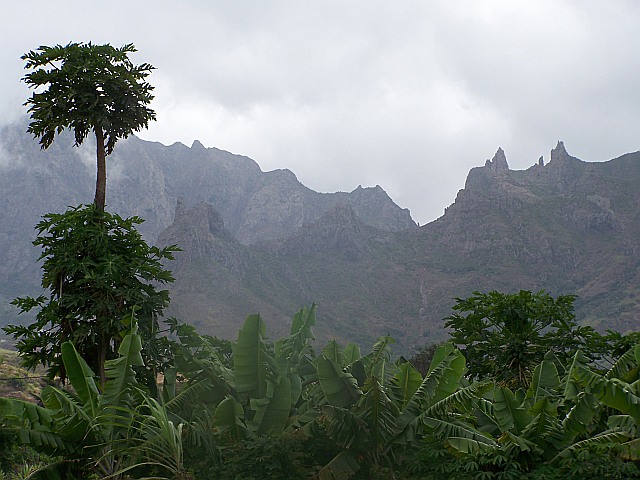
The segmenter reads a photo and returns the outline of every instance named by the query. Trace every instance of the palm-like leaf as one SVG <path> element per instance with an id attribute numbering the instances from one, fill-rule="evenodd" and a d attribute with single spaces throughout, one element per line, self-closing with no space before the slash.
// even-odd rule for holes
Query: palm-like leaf
<path id="1" fill-rule="evenodd" d="M 408 361 L 398 366 L 397 372 L 391 380 L 392 390 L 397 405 L 400 410 L 403 410 L 420 386 L 422 382 L 422 377 L 419 371 L 414 368 Z"/>
<path id="2" fill-rule="evenodd" d="M 97 399 L 99 392 L 94 379 L 95 375 L 86 362 L 79 354 L 71 342 L 66 342 L 61 345 L 61 352 L 65 366 L 65 370 L 70 383 L 90 416 L 95 418 L 97 407 Z"/>
<path id="3" fill-rule="evenodd" d="M 496 446 L 496 442 L 491 438 L 485 435 L 481 432 L 477 430 L 467 423 L 454 418 L 444 417 L 445 418 L 423 417 L 422 420 L 429 432 L 443 439 L 456 438 L 463 438 L 475 441 L 484 446 Z"/>
<path id="4" fill-rule="evenodd" d="M 67 452 L 74 452 L 76 446 L 68 443 L 56 430 L 53 415 L 50 410 L 25 401 L 0 397 L 0 427 L 14 429 L 18 432 L 21 442 L 30 444 L 36 448 L 52 453 Z"/>
<path id="5" fill-rule="evenodd" d="M 563 447 L 563 433 L 562 425 L 557 416 L 556 406 L 550 401 L 548 397 L 543 397 L 530 409 L 535 416 L 533 420 L 522 430 L 521 437 L 534 443 L 543 451 L 543 455 L 547 460 L 553 457 L 558 450 Z"/>
<path id="6" fill-rule="evenodd" d="M 105 362 L 105 370 L 107 381 L 104 388 L 104 392 L 99 399 L 99 407 L 110 406 L 117 406 L 120 402 L 121 395 L 137 383 L 133 366 L 142 366 L 144 363 L 141 355 L 142 347 L 142 342 L 141 338 L 137 333 L 137 325 L 132 326 L 132 332 L 126 335 L 121 344 L 118 351 L 119 357 Z"/>
<path id="7" fill-rule="evenodd" d="M 233 352 L 234 372 L 237 392 L 246 393 L 254 398 L 260 398 L 265 396 L 266 392 L 266 382 L 268 374 L 267 365 L 267 354 L 264 342 L 265 330 L 265 326 L 264 322 L 259 315 L 249 315 L 238 335 L 238 339 Z"/>
<path id="8" fill-rule="evenodd" d="M 233 397 L 229 396 L 219 403 L 215 411 L 213 419 L 213 423 L 221 432 L 228 432 L 231 437 L 235 439 L 245 438 L 247 430 L 241 419 L 244 412 L 241 404 L 234 399 Z"/>
<path id="9" fill-rule="evenodd" d="M 578 365 L 574 372 L 575 378 L 589 390 L 602 403 L 623 413 L 631 415 L 640 424 L 640 397 L 634 393 L 630 385 L 616 378 L 608 378 L 591 371 L 586 365 Z"/>
<path id="10" fill-rule="evenodd" d="M 620 357 L 604 375 L 605 378 L 610 379 L 617 378 L 623 380 L 628 383 L 630 383 L 637 380 L 640 354 L 640 345 L 636 345 L 631 348 Z"/>
<path id="11" fill-rule="evenodd" d="M 584 440 L 574 443 L 568 447 L 560 451 L 556 456 L 551 459 L 551 463 L 558 461 L 562 458 L 566 458 L 572 456 L 576 451 L 593 445 L 604 444 L 621 443 L 629 439 L 629 434 L 621 429 L 616 431 L 607 431 Z"/>
<path id="12" fill-rule="evenodd" d="M 536 366 L 532 376 L 530 385 L 526 396 L 530 405 L 534 405 L 542 398 L 546 396 L 553 396 L 553 390 L 558 388 L 560 384 L 560 379 L 555 365 L 552 361 L 544 360 Z"/>
<path id="13" fill-rule="evenodd" d="M 455 391 L 446 397 L 434 403 L 423 411 L 421 415 L 428 416 L 438 416 L 445 415 L 450 412 L 455 410 L 460 411 L 468 411 L 472 410 L 476 403 L 477 399 L 492 388 L 492 383 L 488 381 L 483 382 L 476 382 L 466 387 L 460 388 Z"/>
<path id="14" fill-rule="evenodd" d="M 358 387 L 355 378 L 350 374 L 343 371 L 331 360 L 323 356 L 319 356 L 316 360 L 316 366 L 318 373 L 319 382 L 323 393 L 329 404 L 339 407 L 343 407 L 355 403 L 363 393 Z"/>
<path id="15" fill-rule="evenodd" d="M 328 436 L 341 448 L 349 449 L 353 446 L 361 450 L 366 449 L 368 445 L 368 431 L 366 422 L 356 413 L 346 408 L 327 405 L 322 408 L 322 412 L 328 423 L 326 430 Z"/>
<path id="16" fill-rule="evenodd" d="M 514 434 L 519 434 L 531 421 L 533 417 L 518 401 L 512 391 L 505 387 L 499 387 L 494 392 L 494 406 L 496 418 L 499 420 L 502 432 L 508 431 L 513 428 Z"/>
<path id="17" fill-rule="evenodd" d="M 352 343 L 348 343 L 345 347 L 343 351 L 344 359 L 346 366 L 353 364 L 356 361 L 361 358 L 360 347 L 356 344 Z"/>
<path id="18" fill-rule="evenodd" d="M 380 450 L 389 443 L 392 438 L 396 433 L 399 411 L 396 405 L 387 394 L 384 387 L 375 376 L 369 378 L 365 384 L 364 392 L 357 405 L 356 410 L 361 418 L 366 422 L 369 432 L 369 441 L 376 450 Z"/>
<path id="19" fill-rule="evenodd" d="M 361 467 L 353 453 L 347 450 L 344 450 L 337 455 L 325 466 L 318 472 L 314 479 L 321 480 L 347 480 L 357 473 L 357 472 Z"/>
<path id="20" fill-rule="evenodd" d="M 563 442 L 566 444 L 570 443 L 579 435 L 586 434 L 596 411 L 596 406 L 594 397 L 590 394 L 582 392 L 577 397 L 574 405 L 569 411 L 562 421 L 562 429 L 564 433 Z"/>
<path id="21" fill-rule="evenodd" d="M 265 397 L 257 399 L 251 399 L 251 407 L 255 411 L 255 415 L 251 422 L 252 426 L 258 435 L 264 435 L 270 433 L 282 431 L 287 420 L 291 409 L 291 384 L 289 378 L 285 376 L 279 376 L 277 383 L 268 381 L 267 393 Z"/>
<path id="22" fill-rule="evenodd" d="M 386 378 L 386 364 L 390 361 L 391 353 L 390 345 L 396 342 L 390 336 L 386 335 L 381 337 L 375 342 L 371 352 L 365 356 L 361 358 L 367 378 L 375 376 L 381 381 L 384 382 Z"/>

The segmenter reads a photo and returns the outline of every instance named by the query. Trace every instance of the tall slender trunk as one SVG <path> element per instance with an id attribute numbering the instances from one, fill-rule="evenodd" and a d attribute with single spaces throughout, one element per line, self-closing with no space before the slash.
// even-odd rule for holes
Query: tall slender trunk
<path id="1" fill-rule="evenodd" d="M 107 351 L 110 339 L 107 336 L 104 331 L 101 330 L 98 337 L 98 364 L 99 374 L 102 391 L 103 391 L 106 383 L 106 375 L 105 364 L 107 355 Z"/>
<path id="2" fill-rule="evenodd" d="M 94 130 L 96 138 L 97 172 L 95 197 L 94 200 L 94 204 L 99 211 L 105 211 L 106 185 L 106 155 L 104 141 L 104 133 L 100 127 L 94 127 Z"/>

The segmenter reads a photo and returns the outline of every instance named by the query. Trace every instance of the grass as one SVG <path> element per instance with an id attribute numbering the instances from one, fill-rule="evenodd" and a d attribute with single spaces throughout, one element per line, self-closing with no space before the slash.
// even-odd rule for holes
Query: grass
<path id="1" fill-rule="evenodd" d="M 20 358 L 15 351 L 0 349 L 0 397 L 15 398 L 35 402 L 37 401 L 42 390 L 47 383 L 45 376 L 45 372 L 43 368 L 37 368 L 36 371 L 29 371 L 20 366 Z"/>

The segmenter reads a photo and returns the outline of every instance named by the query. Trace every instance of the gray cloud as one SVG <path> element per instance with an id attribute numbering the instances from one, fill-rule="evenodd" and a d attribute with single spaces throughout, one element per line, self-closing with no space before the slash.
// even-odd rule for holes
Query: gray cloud
<path id="1" fill-rule="evenodd" d="M 2 122 L 17 117 L 29 92 L 18 80 L 23 75 L 20 54 L 39 45 L 91 40 L 95 43 L 135 43 L 140 51 L 134 61 L 148 61 L 157 67 L 150 80 L 156 87 L 157 122 L 140 135 L 146 139 L 190 144 L 193 140 L 253 157 L 264 169 L 289 168 L 309 187 L 323 191 L 350 190 L 360 185 L 380 185 L 421 223 L 434 219 L 453 201 L 471 167 L 480 165 L 502 145 L 513 168 L 527 168 L 563 138 L 570 153 L 586 160 L 605 160 L 637 149 L 640 102 L 636 87 L 640 73 L 640 7 L 635 1 L 539 1 L 535 2 L 477 1 L 423 2 L 344 1 L 306 2 L 262 1 L 111 2 L 108 10 L 77 1 L 10 1 L 0 22 L 2 74 L 0 78 Z"/>

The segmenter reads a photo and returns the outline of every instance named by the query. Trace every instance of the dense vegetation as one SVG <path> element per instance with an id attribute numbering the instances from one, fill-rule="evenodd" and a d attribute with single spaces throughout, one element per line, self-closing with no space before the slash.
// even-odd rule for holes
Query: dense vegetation
<path id="1" fill-rule="evenodd" d="M 598 335 L 591 328 L 579 327 L 573 316 L 573 297 L 553 298 L 543 292 L 475 294 L 458 302 L 447 324 L 452 330 L 452 342 L 424 348 L 412 361 L 392 357 L 393 338 L 383 335 L 364 354 L 356 343 L 329 342 L 319 350 L 314 347 L 315 304 L 294 314 L 288 336 L 269 342 L 261 315 L 248 316 L 234 343 L 199 334 L 194 327 L 169 318 L 167 335 L 160 335 L 157 316 L 168 303 L 168 295 L 154 288 L 172 277 L 160 264 L 175 248 L 161 250 L 148 246 L 134 230 L 139 219 L 123 219 L 104 211 L 103 160 L 118 138 L 146 124 L 153 114 L 146 109 L 150 88 L 143 80 L 151 67 L 144 64 L 137 73 L 125 55 L 134 48 L 70 44 L 66 47 L 44 48 L 26 55 L 28 68 L 45 68 L 58 62 L 50 71 L 38 70 L 25 78 L 34 86 L 49 84 L 52 90 L 33 94 L 31 130 L 46 148 L 63 128 L 75 128 L 77 144 L 93 129 L 98 141 L 98 185 L 94 205 L 44 217 L 36 244 L 43 246 L 43 285 L 50 297 L 16 299 L 21 310 L 40 309 L 35 323 L 28 327 L 9 327 L 27 367 L 44 366 L 53 380 L 40 391 L 38 402 L 0 396 L 0 478 L 22 479 L 322 479 L 491 479 L 640 478 L 640 345 L 637 335 Z M 133 81 L 140 96 L 121 102 L 130 86 L 89 74 L 109 71 L 109 61 L 124 69 L 114 75 Z M 89 94 L 88 104 L 66 116 L 50 114 L 77 101 L 76 93 L 59 90 L 70 82 Z M 114 107 L 135 108 L 110 121 Z"/>
<path id="2" fill-rule="evenodd" d="M 375 478 L 422 479 L 439 478 L 640 478 L 638 426 L 640 419 L 640 345 L 634 345 L 606 369 L 599 368 L 579 350 L 564 362 L 550 350 L 534 368 L 526 388 L 513 389 L 489 376 L 471 380 L 464 355 L 450 343 L 437 346 L 425 376 L 404 359 L 392 359 L 390 337 L 381 337 L 366 354 L 356 345 L 330 342 L 317 354 L 312 347 L 316 308 L 312 306 L 294 315 L 289 336 L 268 343 L 265 324 L 259 315 L 248 316 L 232 347 L 212 337 L 199 335 L 193 327 L 172 321 L 173 357 L 155 394 L 140 382 L 136 370 L 143 366 L 142 339 L 135 318 L 119 346 L 118 357 L 106 362 L 107 381 L 102 389 L 91 369 L 70 341 L 61 345 L 62 358 L 69 381 L 68 388 L 46 386 L 40 397 L 42 406 L 22 400 L 0 398 L 0 410 L 5 442 L 15 437 L 46 455 L 46 475 L 29 478 L 257 478 L 290 479 L 313 477 L 321 479 Z"/>

